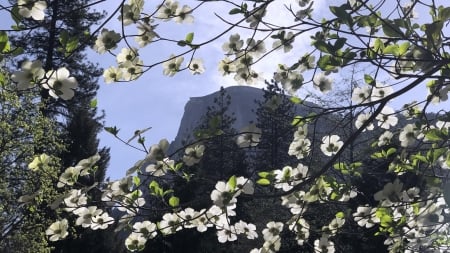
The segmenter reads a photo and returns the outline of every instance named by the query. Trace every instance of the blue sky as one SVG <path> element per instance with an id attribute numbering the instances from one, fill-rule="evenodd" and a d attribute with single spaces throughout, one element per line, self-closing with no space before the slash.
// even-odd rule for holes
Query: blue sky
<path id="1" fill-rule="evenodd" d="M 178 74 L 173 77 L 167 77 L 162 74 L 162 67 L 158 66 L 145 73 L 139 80 L 127 83 L 104 84 L 102 79 L 98 96 L 98 108 L 106 112 L 105 126 L 116 126 L 120 129 L 119 136 L 126 140 L 132 136 L 135 130 L 150 127 L 153 128 L 145 133 L 146 141 L 149 146 L 166 137 L 170 141 L 175 138 L 184 110 L 184 106 L 191 97 L 203 96 L 216 91 L 222 86 L 237 85 L 231 77 L 222 77 L 217 70 L 218 63 L 223 57 L 221 46 L 228 39 L 229 35 L 199 51 L 195 58 L 203 58 L 206 68 L 206 73 L 202 75 L 193 75 L 186 71 Z M 217 12 L 227 13 L 231 7 L 223 8 L 216 2 L 199 10 L 200 15 L 195 15 L 194 24 L 184 24 L 180 25 L 173 22 L 162 23 L 158 31 L 172 37 L 183 39 L 188 32 L 195 32 L 194 42 L 202 41 L 221 31 L 224 26 L 209 8 L 214 5 Z M 100 134 L 101 145 L 111 147 L 111 159 L 107 174 L 112 179 L 117 179 L 125 176 L 125 171 L 139 160 L 145 158 L 145 153 L 134 149 L 125 145 L 108 133 L 104 132 Z M 140 56 L 145 63 L 152 63 L 153 59 L 167 57 L 179 48 L 174 47 L 158 46 L 159 47 L 146 49 Z M 280 54 L 274 54 L 269 60 L 258 65 L 257 70 L 263 73 L 266 79 L 270 79 L 276 67 L 272 62 L 282 62 L 295 56 Z M 91 60 L 99 63 L 101 67 L 105 68 L 115 64 L 113 55 L 98 55 L 94 53 Z M 292 21 L 286 19 L 278 12 L 270 13 L 271 18 L 279 23 L 286 24 Z M 107 24 L 107 28 L 119 30 L 119 24 L 114 17 L 113 23 Z M 298 40 L 297 45 L 300 50 L 308 46 L 308 40 Z M 115 0 L 107 2 L 107 9 L 117 5 L 120 1 Z M 280 1 L 277 8 L 283 8 L 280 2 L 296 4 L 295 1 Z M 179 1 L 192 7 L 195 1 Z M 316 9 L 321 8 L 320 1 L 316 1 Z M 151 10 L 157 3 L 146 8 L 146 10 Z M 242 38 L 247 38 L 241 31 Z M 230 35 L 238 31 L 232 31 Z"/>
<path id="2" fill-rule="evenodd" d="M 231 77 L 222 77 L 217 70 L 218 63 L 223 57 L 222 44 L 227 41 L 230 34 L 239 33 L 244 40 L 250 36 L 249 31 L 235 29 L 217 41 L 199 50 L 195 57 L 203 59 L 206 67 L 206 74 L 193 76 L 187 70 L 172 77 L 167 77 L 162 74 L 162 67 L 158 66 L 145 73 L 139 80 L 127 83 L 104 84 L 102 80 L 98 94 L 98 107 L 106 112 L 105 126 L 117 126 L 120 130 L 119 134 L 124 140 L 128 140 L 133 134 L 135 130 L 152 127 L 145 135 L 147 145 L 150 146 L 164 137 L 170 141 L 175 138 L 185 106 L 190 97 L 204 96 L 218 90 L 220 86 L 238 85 Z M 176 24 L 172 22 L 162 22 L 158 27 L 157 31 L 161 36 L 179 39 L 184 39 L 187 33 L 194 32 L 194 43 L 199 43 L 224 30 L 224 23 L 216 17 L 215 13 L 225 16 L 231 21 L 235 18 L 227 15 L 230 7 L 219 2 L 212 2 L 204 5 L 196 11 L 194 24 Z M 106 132 L 100 134 L 101 145 L 111 147 L 111 159 L 107 174 L 112 179 L 117 179 L 124 176 L 126 170 L 145 157 L 145 153 L 127 146 Z M 301 55 L 310 50 L 310 34 L 306 33 L 303 37 L 297 37 L 295 41 L 295 52 L 287 54 L 275 52 L 256 65 L 255 69 L 267 80 L 272 78 L 278 63 L 292 64 Z M 179 52 L 182 48 L 164 43 L 160 43 L 149 47 L 142 51 L 140 57 L 145 63 L 149 64 L 167 58 L 170 54 Z M 295 0 L 277 1 L 270 8 L 271 12 L 266 15 L 271 21 L 281 25 L 288 25 L 292 22 L 292 18 L 286 18 L 286 12 L 280 11 L 284 4 L 298 5 Z M 395 108 L 400 108 L 405 101 L 410 102 L 412 96 L 422 98 L 426 92 L 423 86 L 418 89 L 411 91 L 391 105 Z M 106 68 L 115 64 L 114 56 L 92 54 L 92 61 L 100 63 L 101 67 Z M 314 4 L 314 13 L 320 16 L 330 16 L 326 0 L 316 0 Z M 111 0 L 99 7 L 109 11 L 121 2 L 117 0 Z M 113 18 L 111 23 L 107 24 L 107 28 L 120 31 L 120 25 L 117 18 Z M 161 1 L 152 2 L 148 1 L 145 11 L 152 11 Z M 180 5 L 187 4 L 193 8 L 198 1 L 186 0 L 181 0 Z M 344 1 L 333 1 L 333 5 L 338 5 Z M 341 73 L 335 76 L 335 82 L 340 79 Z M 417 10 L 419 14 L 423 13 L 422 17 L 427 16 L 422 10 Z M 391 82 L 393 78 L 386 77 L 386 81 Z M 190 57 L 186 55 L 185 62 Z M 270 43 L 265 46 L 270 48 Z M 263 86 L 262 80 L 259 86 Z M 120 46 L 116 51 L 120 51 Z"/>

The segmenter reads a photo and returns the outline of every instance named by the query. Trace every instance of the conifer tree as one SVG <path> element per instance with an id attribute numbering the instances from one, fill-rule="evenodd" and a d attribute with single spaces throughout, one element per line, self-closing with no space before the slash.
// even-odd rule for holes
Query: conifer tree
<path id="1" fill-rule="evenodd" d="M 82 179 L 81 183 L 88 185 L 103 181 L 109 159 L 109 148 L 99 148 L 99 142 L 97 135 L 102 129 L 101 120 L 105 117 L 103 113 L 99 115 L 95 106 L 95 97 L 99 88 L 98 79 L 103 72 L 98 65 L 86 60 L 88 56 L 86 51 L 93 41 L 90 35 L 92 27 L 97 24 L 106 15 L 89 8 L 93 1 L 87 0 L 47 0 L 47 16 L 43 21 L 36 21 L 32 19 L 21 20 L 25 28 L 23 32 L 15 33 L 10 40 L 15 46 L 23 48 L 26 53 L 24 59 L 40 60 L 45 70 L 56 69 L 64 67 L 70 70 L 70 75 L 76 78 L 78 85 L 73 98 L 69 100 L 55 99 L 48 94 L 48 90 L 41 88 L 40 99 L 43 105 L 41 109 L 43 115 L 52 120 L 58 122 L 58 133 L 64 146 L 57 152 L 61 162 L 61 170 L 74 165 L 79 161 L 98 153 L 101 157 L 95 173 Z M 89 244 L 86 240 L 99 241 L 92 236 L 86 236 L 79 240 L 74 240 L 56 244 L 57 251 L 72 252 L 78 252 L 75 245 Z M 100 197 L 96 192 L 90 192 L 93 198 Z"/>

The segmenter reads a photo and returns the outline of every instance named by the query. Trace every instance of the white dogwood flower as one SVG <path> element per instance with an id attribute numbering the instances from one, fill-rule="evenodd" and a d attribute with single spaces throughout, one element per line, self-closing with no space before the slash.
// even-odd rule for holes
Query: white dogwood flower
<path id="1" fill-rule="evenodd" d="M 62 219 L 62 220 L 55 222 L 52 224 L 50 226 L 45 232 L 46 235 L 49 236 L 49 240 L 52 241 L 57 241 L 65 238 L 68 234 L 68 220 L 66 219 Z"/>
<path id="2" fill-rule="evenodd" d="M 47 71 L 46 75 L 48 79 L 46 83 L 42 84 L 43 88 L 48 89 L 51 96 L 55 98 L 62 98 L 63 100 L 67 100 L 71 99 L 74 95 L 74 89 L 78 87 L 78 84 L 75 78 L 70 76 L 70 72 L 64 67 L 55 70 Z"/>
<path id="3" fill-rule="evenodd" d="M 176 56 L 172 54 L 170 57 L 171 59 L 167 61 L 162 64 L 163 68 L 163 74 L 169 76 L 174 76 L 180 69 L 181 63 L 183 62 L 184 58 L 182 57 L 174 57 Z"/>
<path id="4" fill-rule="evenodd" d="M 18 13 L 23 17 L 28 18 L 32 18 L 39 21 L 44 20 L 45 16 L 45 11 L 47 7 L 47 3 L 45 1 L 27 0 L 18 0 L 17 4 L 19 9 Z"/>
<path id="5" fill-rule="evenodd" d="M 317 75 L 314 76 L 313 80 L 314 88 L 319 90 L 323 93 L 328 93 L 332 88 L 332 84 L 333 80 L 322 72 Z"/>
<path id="6" fill-rule="evenodd" d="M 107 51 L 114 49 L 117 47 L 117 43 L 119 42 L 121 38 L 120 34 L 114 31 L 103 28 L 99 36 L 97 38 L 93 47 L 93 49 L 97 52 L 101 54 L 106 52 Z"/>
<path id="7" fill-rule="evenodd" d="M 38 60 L 32 62 L 27 60 L 21 64 L 21 69 L 22 70 L 13 72 L 13 73 L 11 77 L 12 80 L 17 83 L 17 89 L 20 90 L 24 90 L 32 88 L 36 85 L 34 84 L 40 83 L 41 81 L 45 76 L 45 72 L 43 68 L 42 67 L 42 63 Z"/>
<path id="8" fill-rule="evenodd" d="M 331 156 L 337 153 L 342 146 L 343 146 L 343 142 L 341 140 L 340 142 L 340 137 L 336 135 L 333 135 L 329 136 L 325 136 L 322 138 L 321 151 L 327 156 Z"/>

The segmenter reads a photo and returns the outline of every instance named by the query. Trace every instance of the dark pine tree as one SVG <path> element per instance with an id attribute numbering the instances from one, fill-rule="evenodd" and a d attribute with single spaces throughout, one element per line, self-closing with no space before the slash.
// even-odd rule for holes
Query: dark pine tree
<path id="1" fill-rule="evenodd" d="M 40 95 L 45 105 L 42 109 L 44 115 L 59 122 L 59 133 L 66 146 L 59 155 L 64 169 L 69 166 L 73 166 L 80 160 L 99 153 L 101 157 L 95 173 L 81 180 L 83 184 L 91 185 L 95 182 L 100 182 L 104 180 L 109 158 L 109 148 L 99 148 L 99 142 L 97 135 L 102 129 L 101 121 L 105 113 L 98 115 L 97 109 L 91 106 L 91 102 L 95 99 L 98 88 L 99 90 L 98 79 L 103 70 L 95 64 L 87 60 L 86 50 L 93 43 L 93 39 L 90 35 L 91 27 L 98 24 L 105 14 L 92 10 L 90 6 L 95 1 L 87 0 L 47 0 L 46 19 L 39 22 L 29 19 L 23 21 L 25 27 L 30 28 L 11 37 L 13 44 L 24 49 L 27 54 L 24 58 L 41 61 L 46 71 L 63 67 L 67 67 L 73 77 L 77 79 L 79 85 L 75 92 L 75 96 L 70 100 L 55 99 L 49 96 L 48 90 L 42 89 Z M 77 239 L 73 238 L 56 244 L 56 252 L 102 252 L 99 241 L 103 241 L 99 232 L 88 236 L 79 235 Z M 62 43 L 64 35 L 68 38 L 75 38 L 79 41 L 75 50 L 68 52 Z M 94 199 L 99 196 L 97 192 L 89 192 Z M 97 247 L 87 247 L 83 245 L 94 245 Z M 85 229 L 77 230 L 81 234 Z"/>
<path id="2" fill-rule="evenodd" d="M 241 176 L 248 176 L 248 167 L 246 163 L 246 156 L 244 150 L 240 149 L 236 143 L 236 138 L 237 132 L 233 127 L 235 121 L 234 114 L 229 112 L 228 109 L 232 98 L 227 94 L 225 89 L 222 88 L 219 93 L 214 99 L 214 104 L 208 107 L 205 114 L 194 131 L 195 139 L 189 141 L 199 143 L 205 146 L 205 151 L 202 160 L 197 164 L 190 167 L 184 168 L 185 172 L 193 174 L 189 181 L 182 179 L 176 180 L 174 184 L 175 195 L 179 197 L 181 206 L 188 206 L 198 210 L 211 206 L 212 202 L 210 198 L 210 193 L 215 187 L 217 181 L 227 181 L 232 175 Z M 148 243 L 145 249 L 149 252 L 185 253 L 210 252 L 246 252 L 241 250 L 241 245 L 231 243 L 221 244 L 218 242 L 215 229 L 211 228 L 206 232 L 200 233 L 195 229 L 186 229 L 170 236 L 157 238 Z M 244 215 L 240 212 L 238 205 L 237 212 L 237 219 L 242 219 L 240 215 Z"/>

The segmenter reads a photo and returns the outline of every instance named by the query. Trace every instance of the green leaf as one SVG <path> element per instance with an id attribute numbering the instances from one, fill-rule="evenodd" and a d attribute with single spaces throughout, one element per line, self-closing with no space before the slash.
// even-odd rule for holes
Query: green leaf
<path id="1" fill-rule="evenodd" d="M 241 8 L 234 8 L 229 11 L 229 15 L 233 15 L 237 14 L 242 13 L 242 12 Z"/>
<path id="2" fill-rule="evenodd" d="M 256 181 L 257 184 L 265 186 L 270 185 L 270 181 L 269 180 L 265 178 L 262 178 Z"/>
<path id="3" fill-rule="evenodd" d="M 347 169 L 347 168 L 346 164 L 341 162 L 342 163 L 337 163 L 332 166 L 337 170 L 340 170 Z"/>
<path id="4" fill-rule="evenodd" d="M 387 156 L 389 156 L 393 154 L 397 151 L 396 148 L 392 148 L 394 147 L 390 148 L 386 151 Z"/>
<path id="5" fill-rule="evenodd" d="M 77 49 L 79 41 L 78 38 L 74 37 L 70 37 L 65 46 L 66 56 L 67 56 L 71 53 L 76 49 Z"/>
<path id="6" fill-rule="evenodd" d="M 90 102 L 90 108 L 96 108 L 98 103 L 97 99 L 92 99 Z"/>
<path id="7" fill-rule="evenodd" d="M 236 187 L 236 182 L 237 184 L 236 180 L 236 176 L 234 175 L 230 177 L 227 183 L 230 187 L 233 191 Z"/>
<path id="8" fill-rule="evenodd" d="M 0 31 L 0 51 L 1 53 L 5 53 L 10 51 L 10 45 L 8 40 L 8 36 L 6 32 L 7 31 Z"/>
<path id="9" fill-rule="evenodd" d="M 22 54 L 24 53 L 24 49 L 21 47 L 17 47 L 15 48 L 11 51 L 11 52 L 13 56 L 17 56 Z"/>
<path id="10" fill-rule="evenodd" d="M 373 50 L 378 53 L 384 51 L 385 46 L 383 42 L 380 38 L 376 38 L 374 42 L 374 48 Z"/>
<path id="11" fill-rule="evenodd" d="M 373 86 L 375 85 L 375 81 L 370 75 L 366 74 L 364 74 L 364 81 L 369 85 Z"/>
<path id="12" fill-rule="evenodd" d="M 332 53 L 329 51 L 332 51 L 329 45 L 323 41 L 319 40 L 321 41 L 315 41 L 313 44 L 316 48 L 322 52 L 328 53 Z"/>
<path id="13" fill-rule="evenodd" d="M 114 135 L 114 136 L 118 136 L 117 135 L 119 131 L 116 126 L 112 126 L 114 127 L 104 127 L 104 130 Z"/>
<path id="14" fill-rule="evenodd" d="M 441 6 L 439 6 L 438 11 L 438 16 L 439 20 L 444 21 L 444 22 L 450 19 L 450 7 L 445 7 L 445 8 Z"/>
<path id="15" fill-rule="evenodd" d="M 391 54 L 395 56 L 399 56 L 399 46 L 396 44 L 392 44 L 387 46 L 386 46 L 383 51 L 383 54 Z"/>
<path id="16" fill-rule="evenodd" d="M 192 31 L 190 34 L 189 32 L 186 36 L 185 40 L 187 44 L 191 44 L 194 38 L 194 34 Z"/>
<path id="17" fill-rule="evenodd" d="M 62 46 L 65 47 L 66 44 L 68 40 L 69 36 L 68 32 L 66 30 L 62 30 L 60 33 L 59 37 L 59 41 Z"/>
<path id="18" fill-rule="evenodd" d="M 405 42 L 399 45 L 399 50 L 398 52 L 400 56 L 404 55 L 408 50 L 410 46 L 410 44 L 407 40 L 407 42 Z"/>
<path id="19" fill-rule="evenodd" d="M 450 152 L 449 152 L 446 157 L 445 165 L 446 164 L 449 168 L 450 166 Z"/>
<path id="20" fill-rule="evenodd" d="M 179 198 L 174 196 L 173 196 L 171 197 L 170 197 L 169 201 L 169 205 L 172 207 L 177 207 L 179 204 Z"/>
<path id="21" fill-rule="evenodd" d="M 437 129 L 431 129 L 427 131 L 425 135 L 425 138 L 431 141 L 441 141 L 445 136 L 442 132 L 441 130 Z"/>
<path id="22" fill-rule="evenodd" d="M 265 178 L 271 174 L 268 172 L 261 171 L 263 172 L 258 172 L 258 176 L 262 178 Z"/>
<path id="23" fill-rule="evenodd" d="M 432 48 L 434 47 L 436 42 L 438 42 L 441 38 L 441 34 L 443 27 L 443 22 L 441 21 L 436 21 L 430 24 L 426 24 L 424 25 L 425 29 L 425 32 L 427 36 L 426 38 L 427 38 L 429 45 L 427 45 L 428 48 Z"/>
<path id="24" fill-rule="evenodd" d="M 293 97 L 290 97 L 290 101 L 295 104 L 299 104 L 303 101 L 301 99 L 295 96 L 291 96 Z"/>
<path id="25" fill-rule="evenodd" d="M 133 176 L 133 181 L 134 185 L 139 186 L 140 184 L 140 180 L 139 176 Z"/>
<path id="26" fill-rule="evenodd" d="M 300 116 L 295 116 L 291 124 L 291 125 L 296 126 L 300 124 L 303 120 L 304 119 Z"/>
<path id="27" fill-rule="evenodd" d="M 160 187 L 158 183 L 158 182 L 153 180 L 149 185 L 149 190 L 150 188 L 151 193 L 155 194 L 156 193 L 159 191 Z"/>
<path id="28" fill-rule="evenodd" d="M 339 212 L 337 213 L 336 213 L 335 217 L 336 215 L 336 217 L 341 219 L 345 218 L 345 216 L 344 212 Z"/>
<path id="29" fill-rule="evenodd" d="M 395 38 L 402 37 L 400 38 L 404 37 L 404 35 L 402 31 L 391 21 L 389 20 L 384 20 L 386 21 L 382 22 L 382 28 L 385 35 L 389 37 L 397 37 Z"/>
<path id="30" fill-rule="evenodd" d="M 324 71 L 330 71 L 335 69 L 336 67 L 341 65 L 341 61 L 340 61 L 336 58 L 330 55 L 325 55 L 321 57 L 320 58 L 317 63 L 317 65 Z"/>
<path id="31" fill-rule="evenodd" d="M 336 51 L 342 48 L 345 44 L 347 40 L 346 38 L 338 38 L 335 43 L 333 47 L 334 51 Z"/>
<path id="32" fill-rule="evenodd" d="M 338 7 L 336 6 L 331 6 L 329 7 L 330 11 L 344 23 L 348 25 L 351 25 L 353 22 L 353 20 L 350 14 L 346 12 L 347 6 L 349 6 L 345 4 Z"/>
<path id="33" fill-rule="evenodd" d="M 2 85 L 3 86 L 6 82 L 5 76 L 1 71 L 0 74 L 0 85 Z"/>
<path id="34" fill-rule="evenodd" d="M 22 15 L 19 14 L 19 9 L 17 5 L 16 5 L 12 8 L 11 12 L 11 16 L 14 21 L 17 25 L 20 23 L 23 18 Z"/>

